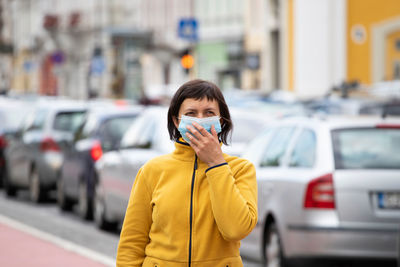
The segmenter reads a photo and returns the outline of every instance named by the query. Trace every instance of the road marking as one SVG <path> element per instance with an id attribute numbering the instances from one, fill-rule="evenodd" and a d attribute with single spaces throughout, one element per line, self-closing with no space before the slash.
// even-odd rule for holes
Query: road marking
<path id="1" fill-rule="evenodd" d="M 76 244 L 69 241 L 47 233 L 32 227 L 10 218 L 0 214 L 0 223 L 3 223 L 17 230 L 19 230 L 46 241 L 48 241 L 64 249 L 81 255 L 85 257 L 105 265 L 112 267 L 116 266 L 116 263 L 114 259 L 106 256 L 97 252 Z"/>

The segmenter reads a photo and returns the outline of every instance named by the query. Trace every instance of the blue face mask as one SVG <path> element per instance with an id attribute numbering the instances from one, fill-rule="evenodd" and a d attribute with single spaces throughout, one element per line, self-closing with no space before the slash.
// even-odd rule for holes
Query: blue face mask
<path id="1" fill-rule="evenodd" d="M 205 118 L 199 118 L 182 115 L 180 119 L 180 124 L 179 122 L 178 130 L 185 141 L 189 143 L 190 141 L 186 135 L 187 132 L 191 133 L 190 132 L 186 127 L 188 125 L 194 127 L 191 123 L 196 122 L 199 124 L 204 128 L 210 133 L 211 133 L 211 127 L 213 124 L 217 133 L 220 133 L 221 131 L 220 117 L 218 116 L 209 117 Z"/>

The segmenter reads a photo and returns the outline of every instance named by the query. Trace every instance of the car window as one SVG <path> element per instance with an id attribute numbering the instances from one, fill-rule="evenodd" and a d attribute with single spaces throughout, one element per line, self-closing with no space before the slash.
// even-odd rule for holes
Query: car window
<path id="1" fill-rule="evenodd" d="M 359 128 L 357 129 L 346 129 L 334 130 L 332 134 L 334 150 L 335 165 L 336 169 L 400 169 L 400 128 Z"/>
<path id="2" fill-rule="evenodd" d="M 88 116 L 87 118 L 80 127 L 79 126 L 75 134 L 75 141 L 76 141 L 88 138 L 93 134 L 97 126 L 97 120 L 95 116 Z"/>
<path id="3" fill-rule="evenodd" d="M 152 146 L 152 142 L 155 131 L 156 130 L 155 119 L 150 116 L 143 115 L 138 118 L 134 122 L 125 134 L 121 142 L 121 148 L 149 148 Z"/>
<path id="4" fill-rule="evenodd" d="M 232 133 L 232 142 L 234 143 L 238 142 L 239 143 L 247 143 L 255 137 L 265 126 L 265 124 L 261 121 L 255 119 L 247 118 L 232 118 L 234 127 Z"/>
<path id="5" fill-rule="evenodd" d="M 120 141 L 123 135 L 127 130 L 134 120 L 136 116 L 127 116 L 123 117 L 119 117 L 106 120 L 100 127 L 99 130 L 99 135 L 105 150 L 108 150 L 114 148 Z"/>
<path id="6" fill-rule="evenodd" d="M 287 146 L 294 132 L 295 127 L 283 127 L 278 129 L 274 134 L 271 139 L 268 143 L 266 147 L 265 152 L 260 163 L 260 167 L 269 167 L 278 166 L 283 162 L 281 162 L 285 153 Z"/>
<path id="7" fill-rule="evenodd" d="M 53 129 L 61 131 L 71 132 L 75 132 L 82 123 L 85 115 L 85 112 L 81 111 L 77 112 L 60 112 L 56 114 L 53 124 Z"/>
<path id="8" fill-rule="evenodd" d="M 48 110 L 44 109 L 39 109 L 41 110 L 37 110 L 32 118 L 32 120 L 28 120 L 27 123 L 26 127 L 26 131 L 37 130 L 41 130 L 44 128 L 46 116 L 47 116 Z"/>
<path id="9" fill-rule="evenodd" d="M 315 161 L 316 147 L 316 136 L 313 130 L 308 129 L 304 129 L 299 136 L 296 141 L 296 143 L 291 154 L 289 164 L 290 167 L 296 167 L 309 168 L 313 167 Z"/>
<path id="10" fill-rule="evenodd" d="M 10 129 L 16 129 L 21 127 L 21 125 L 25 118 L 28 114 L 28 112 L 32 110 L 32 108 L 19 105 L 12 108 L 8 109 L 8 112 L 6 113 L 4 118 L 6 127 Z"/>

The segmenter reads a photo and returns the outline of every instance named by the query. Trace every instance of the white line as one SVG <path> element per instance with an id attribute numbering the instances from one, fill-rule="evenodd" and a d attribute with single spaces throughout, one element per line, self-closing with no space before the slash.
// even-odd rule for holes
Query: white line
<path id="1" fill-rule="evenodd" d="M 73 243 L 64 239 L 58 237 L 39 230 L 27 225 L 12 219 L 4 216 L 0 214 L 0 222 L 5 224 L 13 228 L 24 232 L 36 237 L 50 242 L 55 244 L 64 249 L 68 250 L 105 265 L 112 267 L 116 266 L 115 260 L 112 258 L 103 255 L 99 253 L 82 246 Z"/>

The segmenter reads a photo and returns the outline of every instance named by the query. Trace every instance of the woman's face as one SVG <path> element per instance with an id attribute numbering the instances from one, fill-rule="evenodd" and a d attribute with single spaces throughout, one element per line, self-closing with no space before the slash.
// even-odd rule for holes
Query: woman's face
<path id="1" fill-rule="evenodd" d="M 197 100 L 192 98 L 188 98 L 183 101 L 180 107 L 178 115 L 178 118 L 173 118 L 174 123 L 177 129 L 180 121 L 179 119 L 182 115 L 200 118 L 203 118 L 215 116 L 220 116 L 220 112 L 218 102 L 215 100 L 209 100 L 205 97 L 201 100 Z"/>

